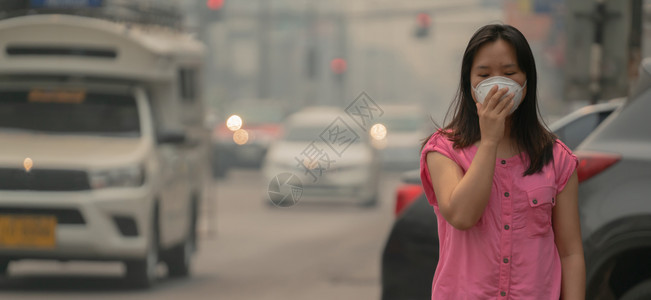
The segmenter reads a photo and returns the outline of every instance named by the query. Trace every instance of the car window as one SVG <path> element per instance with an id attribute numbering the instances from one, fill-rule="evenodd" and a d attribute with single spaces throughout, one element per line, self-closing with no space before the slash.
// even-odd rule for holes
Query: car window
<path id="1" fill-rule="evenodd" d="M 600 121 L 599 115 L 592 113 L 584 116 L 568 124 L 563 128 L 563 132 L 562 139 L 565 144 L 571 149 L 573 149 L 577 146 L 596 128 Z"/>
<path id="2" fill-rule="evenodd" d="M 71 134 L 129 136 L 140 137 L 140 124 L 138 110 L 135 98 L 131 95 L 88 91 L 49 90 L 36 88 L 29 90 L 0 90 L 0 131 L 16 130 L 58 134 L 56 133 Z"/>
<path id="3" fill-rule="evenodd" d="M 612 111 L 607 111 L 599 113 L 599 124 L 605 120 L 613 111 L 611 110 Z"/>
<path id="4" fill-rule="evenodd" d="M 611 111 L 604 111 L 606 112 L 593 113 L 583 116 L 568 124 L 556 132 L 559 137 L 570 149 L 574 149 L 576 147 L 604 120 L 613 112 Z"/>
<path id="5" fill-rule="evenodd" d="M 289 141 L 305 141 L 305 142 L 314 140 L 318 139 L 319 135 L 323 132 L 324 129 L 320 127 L 296 126 L 292 126 L 287 128 L 287 133 L 286 131 L 285 139 Z"/>
<path id="6" fill-rule="evenodd" d="M 328 127 L 327 124 L 320 126 L 307 126 L 303 124 L 299 125 L 298 124 L 294 124 L 286 127 L 286 133 L 284 139 L 288 141 L 297 142 L 307 142 L 320 140 L 323 138 L 328 138 L 329 136 L 326 131 Z M 368 134 L 360 134 L 356 131 L 353 136 L 346 133 L 347 129 L 340 132 L 341 134 L 338 141 L 344 143 L 350 138 L 354 138 L 354 142 L 368 142 Z"/>

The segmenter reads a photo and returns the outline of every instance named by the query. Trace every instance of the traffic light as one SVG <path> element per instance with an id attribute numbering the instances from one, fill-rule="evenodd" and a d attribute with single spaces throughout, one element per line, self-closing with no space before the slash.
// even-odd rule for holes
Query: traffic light
<path id="1" fill-rule="evenodd" d="M 216 11 L 220 10 L 223 6 L 224 4 L 224 0 L 207 0 L 206 4 L 209 9 L 215 11 Z"/>
<path id="2" fill-rule="evenodd" d="M 210 22 L 217 21 L 221 20 L 224 8 L 225 2 L 225 0 L 207 0 L 206 3 L 206 9 L 202 10 L 204 11 L 203 15 L 204 15 L 206 20 Z"/>
<path id="3" fill-rule="evenodd" d="M 336 75 L 342 75 L 347 69 L 347 63 L 345 59 L 341 58 L 334 58 L 333 60 L 332 58 L 330 65 L 332 72 Z"/>
<path id="4" fill-rule="evenodd" d="M 416 38 L 424 38 L 428 36 L 429 34 L 430 29 L 431 25 L 431 17 L 426 13 L 419 13 L 417 16 L 417 25 L 415 33 Z"/>

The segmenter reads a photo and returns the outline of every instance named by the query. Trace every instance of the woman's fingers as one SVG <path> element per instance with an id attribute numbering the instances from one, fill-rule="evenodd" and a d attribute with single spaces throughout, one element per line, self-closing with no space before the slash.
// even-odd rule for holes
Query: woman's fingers
<path id="1" fill-rule="evenodd" d="M 488 107 L 489 103 L 490 103 L 492 98 L 498 90 L 498 86 L 496 85 L 489 90 L 489 91 L 484 99 L 483 103 L 482 104 L 482 108 L 484 108 Z"/>
<path id="2" fill-rule="evenodd" d="M 499 113 L 500 116 L 505 118 L 510 114 L 511 110 L 515 104 L 513 100 L 514 96 L 514 94 L 512 94 L 506 99 L 504 99 L 504 102 L 506 102 L 506 104 Z"/>
<path id="3" fill-rule="evenodd" d="M 494 93 L 494 95 L 487 101 L 489 102 L 485 105 L 487 109 L 491 109 L 492 110 L 500 103 L 500 99 L 508 92 L 508 88 L 503 88 Z"/>
<path id="4" fill-rule="evenodd" d="M 509 104 L 513 102 L 512 99 L 513 99 L 515 95 L 514 93 L 511 93 L 503 97 L 505 98 L 501 100 L 500 101 L 495 108 L 496 112 L 501 113 Z"/>
<path id="5" fill-rule="evenodd" d="M 494 85 L 489 91 L 488 93 L 484 99 L 484 106 L 487 102 L 487 101 L 491 99 L 494 94 L 498 91 L 498 86 L 496 85 Z"/>

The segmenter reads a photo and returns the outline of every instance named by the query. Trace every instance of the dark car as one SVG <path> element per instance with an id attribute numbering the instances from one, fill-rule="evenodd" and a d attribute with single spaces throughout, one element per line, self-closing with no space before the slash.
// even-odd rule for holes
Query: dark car
<path id="1" fill-rule="evenodd" d="M 647 58 L 643 61 L 639 72 L 640 76 L 628 100 L 623 107 L 617 110 L 576 149 L 576 153 L 580 160 L 579 177 L 579 207 L 586 265 L 587 299 L 617 299 L 634 300 L 651 299 L 651 117 L 651 59 Z"/>
<path id="2" fill-rule="evenodd" d="M 438 239 L 437 220 L 434 211 L 423 192 L 418 169 L 403 174 L 403 184 L 397 189 L 396 206 L 396 220 L 389 235 L 382 257 L 382 300 L 389 300 L 398 299 L 402 300 L 429 299 L 431 295 L 431 286 L 438 259 Z M 556 133 L 563 141 L 568 141 L 570 147 L 578 145 L 603 121 L 614 111 L 624 104 L 624 99 L 617 99 L 605 103 L 587 106 L 567 115 L 550 125 L 550 129 Z"/>
<path id="3" fill-rule="evenodd" d="M 439 248 L 437 232 L 437 219 L 433 209 L 428 202 L 423 192 L 419 175 L 419 169 L 403 173 L 403 185 L 398 188 L 396 195 L 396 206 L 395 213 L 397 217 L 391 231 L 382 256 L 382 300 L 415 300 L 430 299 L 433 275 L 437 265 Z"/>
<path id="4" fill-rule="evenodd" d="M 230 110 L 229 116 L 240 116 L 241 127 L 236 130 L 228 128 L 227 121 L 221 122 L 215 126 L 213 134 L 213 163 L 212 168 L 214 177 L 225 177 L 229 169 L 239 167 L 259 168 L 270 144 L 281 136 L 283 131 L 281 124 L 286 115 L 286 110 L 283 105 L 269 100 L 260 101 L 245 101 L 236 103 Z"/>

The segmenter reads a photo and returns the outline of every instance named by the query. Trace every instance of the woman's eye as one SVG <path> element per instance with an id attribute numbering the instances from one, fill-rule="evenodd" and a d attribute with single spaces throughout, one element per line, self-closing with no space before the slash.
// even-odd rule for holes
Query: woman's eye
<path id="1" fill-rule="evenodd" d="M 477 76 L 481 77 L 485 77 L 483 78 L 490 76 L 486 74 L 481 74 Z"/>
<path id="2" fill-rule="evenodd" d="M 505 75 L 510 76 L 515 74 L 515 72 L 508 72 L 510 73 L 505 73 Z"/>

